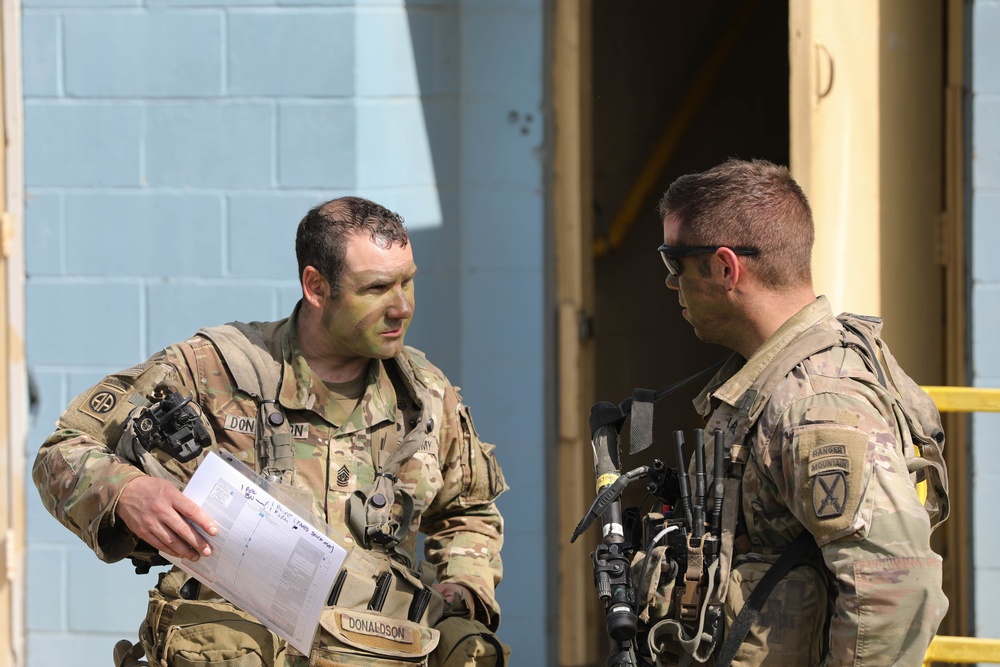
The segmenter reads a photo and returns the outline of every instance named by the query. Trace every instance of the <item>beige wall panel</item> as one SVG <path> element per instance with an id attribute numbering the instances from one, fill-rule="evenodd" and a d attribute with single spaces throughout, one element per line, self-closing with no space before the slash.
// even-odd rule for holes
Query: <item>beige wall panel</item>
<path id="1" fill-rule="evenodd" d="M 942 317 L 944 282 L 944 268 L 941 246 L 944 156 L 943 151 L 942 6 L 937 0 L 885 0 L 881 1 L 879 67 L 881 75 L 879 104 L 883 120 L 879 135 L 881 200 L 881 272 L 882 294 L 881 314 L 886 320 L 885 335 L 898 359 L 915 379 L 922 384 L 941 384 L 944 379 L 944 366 Z"/>
<path id="2" fill-rule="evenodd" d="M 569 536 L 593 499 L 593 459 L 585 426 L 593 396 L 594 344 L 580 339 L 580 323 L 583 313 L 593 312 L 593 283 L 590 240 L 593 236 L 590 208 L 590 145 L 580 139 L 590 134 L 589 96 L 590 48 L 590 1 L 560 0 L 554 4 L 552 110 L 555 122 L 551 206 L 556 256 L 556 293 L 558 312 L 558 379 L 559 405 L 556 465 L 558 473 L 557 561 L 558 583 L 556 594 L 557 664 L 563 667 L 590 666 L 603 636 L 593 630 L 603 624 L 603 609 L 598 609 L 590 553 L 594 546 L 596 530 L 571 545 L 562 536 Z"/>
<path id="3" fill-rule="evenodd" d="M 879 44 L 879 3 L 868 0 L 841 0 L 826 2 L 791 2 L 791 167 L 794 175 L 803 185 L 812 204 L 816 225 L 816 242 L 813 255 L 814 281 L 817 291 L 830 297 L 835 313 L 844 310 L 874 314 L 881 312 L 879 267 L 879 79 L 877 63 Z"/>
<path id="4" fill-rule="evenodd" d="M 3 113 L 3 126 L 0 146 L 0 304 L 4 319 L 0 339 L 3 361 L 0 371 L 0 551 L 0 667 L 19 667 L 25 664 L 25 525 L 24 450 L 27 428 L 27 373 L 24 342 L 24 279 L 23 180 L 23 122 L 20 80 L 20 1 L 2 0 L 0 7 L 0 80 L 0 107 Z"/>

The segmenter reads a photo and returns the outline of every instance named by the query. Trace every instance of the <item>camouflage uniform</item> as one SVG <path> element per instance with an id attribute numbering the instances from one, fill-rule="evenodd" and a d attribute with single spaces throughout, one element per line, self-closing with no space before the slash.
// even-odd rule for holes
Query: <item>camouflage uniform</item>
<path id="1" fill-rule="evenodd" d="M 253 429 L 258 409 L 245 393 L 235 391 L 235 382 L 214 345 L 201 335 L 165 349 L 143 364 L 110 376 L 76 398 L 59 419 L 56 430 L 40 448 L 32 473 L 46 508 L 105 561 L 114 562 L 131 554 L 138 540 L 115 515 L 116 502 L 125 484 L 144 473 L 112 452 L 121 435 L 133 392 L 149 397 L 155 388 L 168 388 L 194 397 L 213 439 L 213 447 L 233 453 L 253 468 L 256 458 Z M 398 488 L 410 493 L 415 504 L 408 533 L 398 548 L 415 565 L 418 531 L 425 534 L 424 550 L 427 560 L 437 568 L 437 581 L 461 584 L 475 593 L 475 617 L 494 630 L 500 621 L 495 589 L 502 576 L 503 521 L 493 501 L 506 487 L 491 445 L 479 441 L 468 410 L 447 378 L 418 351 L 408 347 L 404 354 L 430 391 L 441 414 L 433 415 L 434 429 L 414 456 L 400 467 Z M 294 486 L 312 496 L 314 514 L 346 535 L 345 510 L 351 494 L 374 480 L 379 449 L 391 429 L 400 438 L 418 422 L 419 408 L 391 377 L 395 361 L 371 361 L 365 392 L 354 412 L 348 415 L 302 356 L 295 328 L 296 309 L 291 318 L 271 323 L 252 323 L 261 333 L 273 357 L 284 365 L 277 397 L 295 438 Z M 182 464 L 155 449 L 156 458 L 183 483 L 192 475 L 200 458 Z"/>
<path id="2" fill-rule="evenodd" d="M 738 572 L 737 563 L 773 559 L 805 528 L 811 532 L 819 548 L 813 568 L 799 567 L 773 593 L 733 664 L 918 665 L 949 604 L 941 589 L 941 558 L 929 548 L 930 523 L 907 471 L 901 449 L 902 436 L 889 403 L 871 388 L 877 381 L 854 349 L 838 346 L 811 356 L 793 369 L 769 395 L 760 418 L 745 441 L 738 551 L 750 553 L 734 559 L 735 577 L 730 578 L 730 597 L 740 596 L 740 578 L 757 580 L 768 565 L 762 562 L 756 573 Z M 735 358 L 720 371 L 694 404 L 708 420 L 707 432 L 720 429 L 732 435 L 748 390 L 771 364 L 779 364 L 786 349 L 808 330 L 842 330 L 822 296 L 791 318 L 745 363 Z"/>

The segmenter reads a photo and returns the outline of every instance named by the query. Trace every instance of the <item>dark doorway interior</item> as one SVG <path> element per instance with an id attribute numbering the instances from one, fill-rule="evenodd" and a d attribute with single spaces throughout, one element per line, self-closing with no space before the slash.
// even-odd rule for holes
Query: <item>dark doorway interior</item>
<path id="1" fill-rule="evenodd" d="M 789 24 L 787 3 L 752 1 L 669 2 L 645 0 L 622 3 L 597 0 L 592 3 L 592 149 L 595 237 L 596 311 L 593 318 L 597 352 L 597 399 L 619 403 L 637 387 L 655 389 L 691 375 L 729 353 L 723 348 L 700 343 L 681 316 L 676 294 L 664 287 L 666 272 L 655 250 L 662 241 L 662 230 L 655 211 L 660 197 L 673 179 L 687 172 L 704 170 L 730 157 L 761 158 L 787 165 L 789 153 Z M 698 382 L 657 403 L 652 448 L 629 457 L 627 432 L 622 437 L 623 468 L 633 468 L 655 457 L 675 464 L 667 449 L 672 430 L 682 429 L 688 434 L 701 424 L 690 403 L 702 384 Z M 628 492 L 641 501 L 641 483 Z M 622 216 L 631 201 L 636 214 Z M 661 165 L 649 164 L 659 150 Z M 645 176 L 648 188 L 637 187 Z M 623 234 L 618 245 L 611 240 Z"/>

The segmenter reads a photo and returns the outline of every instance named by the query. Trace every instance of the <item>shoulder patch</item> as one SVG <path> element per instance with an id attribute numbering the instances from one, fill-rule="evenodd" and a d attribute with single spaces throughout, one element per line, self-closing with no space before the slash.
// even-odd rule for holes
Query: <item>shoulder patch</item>
<path id="1" fill-rule="evenodd" d="M 865 433 L 838 423 L 828 423 L 828 425 L 813 425 L 800 430 L 794 436 L 797 467 L 795 473 L 805 526 L 822 543 L 825 536 L 834 536 L 850 529 L 856 521 L 864 493 L 865 465 L 868 458 L 868 437 Z"/>
<path id="2" fill-rule="evenodd" d="M 824 472 L 813 477 L 812 482 L 813 507 L 817 518 L 824 519 L 838 517 L 842 515 L 846 507 L 848 487 L 847 472 L 839 471 Z"/>
<path id="3" fill-rule="evenodd" d="M 104 423 L 114 413 L 115 409 L 124 398 L 127 389 L 119 382 L 111 382 L 106 379 L 94 387 L 86 399 L 79 404 L 79 411 Z"/>

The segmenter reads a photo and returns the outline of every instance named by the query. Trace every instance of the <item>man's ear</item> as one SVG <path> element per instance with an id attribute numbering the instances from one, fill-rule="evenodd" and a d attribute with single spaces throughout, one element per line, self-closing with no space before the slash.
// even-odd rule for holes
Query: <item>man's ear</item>
<path id="1" fill-rule="evenodd" d="M 310 265 L 305 267 L 302 276 L 302 282 L 303 298 L 313 307 L 320 308 L 329 300 L 331 292 L 330 286 L 328 282 L 316 268 Z"/>
<path id="2" fill-rule="evenodd" d="M 742 277 L 743 269 L 738 257 L 730 248 L 722 247 L 715 252 L 714 259 L 720 263 L 724 282 L 725 290 L 733 290 Z"/>

